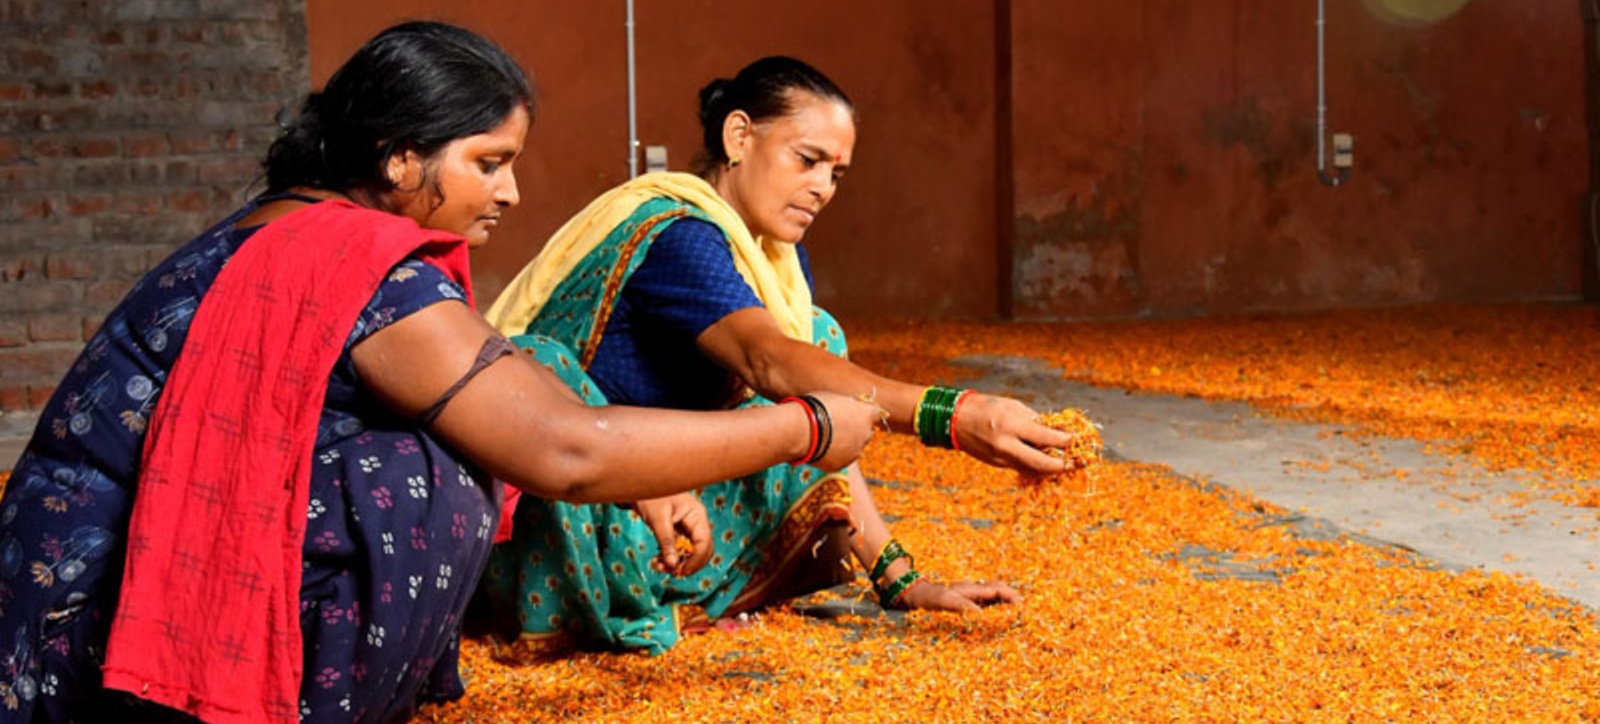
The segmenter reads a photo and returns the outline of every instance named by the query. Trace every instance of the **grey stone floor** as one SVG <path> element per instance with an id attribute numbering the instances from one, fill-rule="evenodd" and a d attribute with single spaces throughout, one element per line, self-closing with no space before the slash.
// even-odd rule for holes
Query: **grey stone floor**
<path id="1" fill-rule="evenodd" d="M 1013 393 L 1040 410 L 1079 407 L 1100 424 L 1107 446 L 1125 458 L 1170 466 L 1176 474 L 1228 487 L 1369 541 L 1401 546 L 1447 568 L 1496 570 L 1528 577 L 1555 593 L 1600 611 L 1600 511 L 1539 500 L 1516 506 L 1512 496 L 1527 487 L 1515 474 L 1493 474 L 1463 460 L 1430 454 L 1417 441 L 1350 435 L 1350 428 L 1293 422 L 1256 411 L 1247 405 L 1099 388 L 1064 380 L 1058 371 L 1031 360 L 975 356 L 958 361 L 984 373 L 971 386 L 988 391 Z M 1392 474 L 1396 469 L 1410 471 L 1404 478 Z"/>

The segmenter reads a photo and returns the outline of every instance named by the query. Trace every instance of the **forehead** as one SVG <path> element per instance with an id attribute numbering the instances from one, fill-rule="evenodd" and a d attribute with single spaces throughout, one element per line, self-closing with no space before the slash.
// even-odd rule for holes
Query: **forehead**
<path id="1" fill-rule="evenodd" d="M 837 101 L 826 99 L 809 92 L 794 92 L 791 101 L 790 114 L 767 122 L 772 139 L 786 143 L 811 145 L 831 156 L 848 160 L 855 141 L 855 127 L 852 109 Z"/>
<path id="2" fill-rule="evenodd" d="M 465 152 L 489 153 L 506 150 L 516 150 L 521 148 L 530 126 L 530 117 L 526 108 L 518 104 L 507 117 L 496 126 L 484 132 L 459 138 L 455 144 Z"/>

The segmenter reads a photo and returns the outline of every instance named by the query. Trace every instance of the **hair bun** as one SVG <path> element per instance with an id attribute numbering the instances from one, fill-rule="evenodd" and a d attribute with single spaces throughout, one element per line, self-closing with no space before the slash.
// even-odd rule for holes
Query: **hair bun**
<path id="1" fill-rule="evenodd" d="M 701 89 L 699 94 L 700 104 L 700 115 L 702 120 L 716 117 L 715 112 L 721 102 L 727 95 L 728 89 L 732 81 L 726 78 L 718 78 L 713 80 Z"/>
<path id="2" fill-rule="evenodd" d="M 305 99 L 298 113 L 291 112 L 290 108 L 280 107 L 273 116 L 280 136 L 301 135 L 315 135 L 321 131 L 322 119 L 318 93 L 313 93 Z"/>

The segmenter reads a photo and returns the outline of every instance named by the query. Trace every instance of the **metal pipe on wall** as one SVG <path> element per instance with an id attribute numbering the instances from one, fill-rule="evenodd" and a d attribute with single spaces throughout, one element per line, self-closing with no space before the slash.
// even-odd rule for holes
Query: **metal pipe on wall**
<path id="1" fill-rule="evenodd" d="M 625 0 L 626 14 L 627 77 L 628 149 L 628 167 L 630 180 L 638 176 L 638 155 L 639 142 L 637 132 L 636 69 L 635 58 L 634 15 L 634 0 Z"/>
<path id="2" fill-rule="evenodd" d="M 1326 21 L 1325 0 L 1318 0 L 1316 24 L 1317 34 L 1317 172 L 1320 180 L 1325 184 L 1332 186 L 1338 186 L 1347 179 L 1349 172 L 1349 161 L 1352 150 L 1349 137 L 1341 133 L 1335 145 L 1336 171 L 1330 175 L 1327 170 L 1325 141 L 1327 136 L 1326 122 L 1325 39 L 1325 29 Z"/>
<path id="3" fill-rule="evenodd" d="M 1583 298 L 1592 301 L 1600 301 L 1600 0 L 1580 0 L 1585 28 L 1584 36 L 1585 57 L 1586 99 L 1590 161 L 1590 188 L 1585 209 L 1584 229 L 1585 233 L 1584 254 L 1585 260 L 1582 287 Z"/>

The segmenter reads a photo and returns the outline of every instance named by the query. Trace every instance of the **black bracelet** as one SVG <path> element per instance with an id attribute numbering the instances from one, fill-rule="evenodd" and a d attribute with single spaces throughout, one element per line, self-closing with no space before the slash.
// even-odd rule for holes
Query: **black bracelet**
<path id="1" fill-rule="evenodd" d="M 818 438 L 816 448 L 812 455 L 804 463 L 812 464 L 821 459 L 826 455 L 831 445 L 833 434 L 831 419 L 826 407 L 817 397 L 810 395 L 803 395 L 798 398 L 810 408 L 817 422 L 817 432 Z"/>

